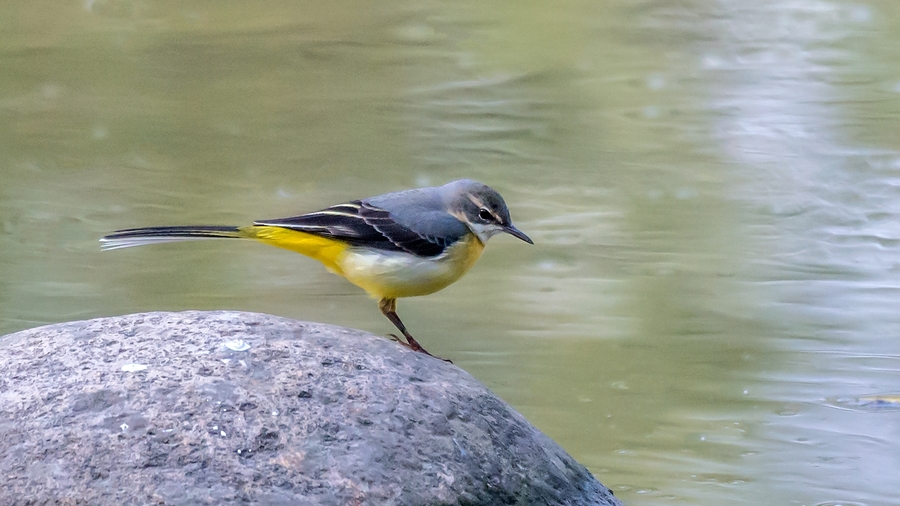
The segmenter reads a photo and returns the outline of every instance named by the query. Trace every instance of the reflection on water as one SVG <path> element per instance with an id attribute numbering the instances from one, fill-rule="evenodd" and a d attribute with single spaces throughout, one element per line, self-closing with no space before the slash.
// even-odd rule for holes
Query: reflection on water
<path id="1" fill-rule="evenodd" d="M 761 378 L 760 395 L 789 405 L 761 419 L 767 428 L 758 435 L 768 448 L 752 458 L 755 481 L 762 481 L 775 470 L 782 478 L 768 481 L 783 496 L 813 502 L 865 499 L 865 503 L 891 503 L 897 499 L 900 488 L 884 469 L 897 469 L 896 433 L 865 417 L 827 408 L 827 397 L 896 390 L 897 384 L 884 372 L 897 370 L 898 347 L 891 336 L 898 328 L 897 240 L 900 234 L 896 221 L 900 200 L 884 166 L 900 159 L 896 150 L 866 147 L 847 135 L 859 119 L 853 119 L 853 101 L 863 100 L 858 80 L 872 81 L 871 70 L 847 68 L 864 54 L 853 40 L 873 28 L 873 12 L 870 7 L 826 2 L 797 2 L 787 5 L 775 2 L 760 9 L 736 9 L 740 22 L 709 24 L 724 42 L 720 49 L 707 51 L 703 61 L 721 84 L 712 87 L 710 104 L 719 117 L 713 124 L 723 155 L 744 169 L 731 196 L 747 205 L 766 225 L 767 254 L 759 268 L 781 330 L 773 347 L 783 353 L 776 370 Z M 831 475 L 822 483 L 807 474 L 815 472 Z M 866 482 L 865 492 L 845 493 L 858 488 L 863 475 Z M 800 448 L 792 453 L 805 459 L 784 458 L 787 450 Z M 797 494 L 796 483 L 804 483 L 803 491 Z M 882 375 L 871 368 L 880 362 Z"/>
<path id="2" fill-rule="evenodd" d="M 504 193 L 517 225 L 536 241 L 532 248 L 506 237 L 494 239 L 471 274 L 444 292 L 399 303 L 399 312 L 424 346 L 476 375 L 572 453 L 629 504 L 732 504 L 759 500 L 775 504 L 892 504 L 900 494 L 896 397 L 900 364 L 900 268 L 900 149 L 898 145 L 900 14 L 891 4 L 803 0 L 784 2 L 567 2 L 543 5 L 332 2 L 300 7 L 293 2 L 269 0 L 248 4 L 81 2 L 42 11 L 23 1 L 0 5 L 0 64 L 0 333 L 50 322 L 140 311 L 230 308 L 265 312 L 388 333 L 393 330 L 362 293 L 305 258 L 255 244 L 205 242 L 100 253 L 96 239 L 112 229 L 163 224 L 234 224 L 317 209 L 335 202 L 463 177 L 481 179 Z"/>

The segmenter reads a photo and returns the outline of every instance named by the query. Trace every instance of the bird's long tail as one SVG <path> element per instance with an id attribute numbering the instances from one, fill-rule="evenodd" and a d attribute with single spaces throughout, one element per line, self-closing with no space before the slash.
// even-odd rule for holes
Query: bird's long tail
<path id="1" fill-rule="evenodd" d="M 254 238 L 254 234 L 248 230 L 248 227 L 220 226 L 168 226 L 164 227 L 153 227 L 119 230 L 100 239 L 102 250 L 110 250 L 152 244 L 208 239 L 227 238 Z"/>
<path id="2" fill-rule="evenodd" d="M 331 271 L 344 275 L 338 258 L 350 246 L 345 242 L 300 231 L 277 226 L 257 225 L 239 227 L 231 226 L 177 226 L 153 227 L 119 230 L 100 239 L 102 250 L 111 250 L 145 245 L 206 239 L 234 238 L 239 239 L 253 239 L 263 243 L 297 252 L 320 261 Z"/>

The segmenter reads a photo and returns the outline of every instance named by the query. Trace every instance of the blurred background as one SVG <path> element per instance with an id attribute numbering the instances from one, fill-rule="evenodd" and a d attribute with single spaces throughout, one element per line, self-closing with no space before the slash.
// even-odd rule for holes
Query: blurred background
<path id="1" fill-rule="evenodd" d="M 495 238 L 469 276 L 434 296 L 399 301 L 399 313 L 423 346 L 474 374 L 576 457 L 628 505 L 786 504 L 819 506 L 896 504 L 900 491 L 900 6 L 893 0 L 476 1 L 114 0 L 11 0 L 0 3 L 0 334 L 54 322 L 155 310 L 230 309 L 262 312 L 386 333 L 395 331 L 363 292 L 299 255 L 253 243 L 213 241 L 99 252 L 98 237 L 119 228 L 181 224 L 237 224 L 312 211 L 336 202 L 467 177 L 485 182 L 504 194 L 517 225 L 535 240 L 535 247 L 505 236 Z"/>

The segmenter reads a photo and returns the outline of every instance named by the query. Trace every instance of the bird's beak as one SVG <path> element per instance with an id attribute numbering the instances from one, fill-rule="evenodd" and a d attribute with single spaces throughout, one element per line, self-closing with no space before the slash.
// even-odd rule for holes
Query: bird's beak
<path id="1" fill-rule="evenodd" d="M 511 224 L 503 227 L 503 231 L 513 236 L 530 244 L 534 244 L 532 240 L 525 234 L 519 230 Z"/>

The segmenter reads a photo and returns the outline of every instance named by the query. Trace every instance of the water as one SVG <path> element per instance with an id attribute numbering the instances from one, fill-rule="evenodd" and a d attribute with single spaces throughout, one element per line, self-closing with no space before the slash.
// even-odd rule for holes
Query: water
<path id="1" fill-rule="evenodd" d="M 482 180 L 503 192 L 516 223 L 537 245 L 497 236 L 471 273 L 444 292 L 399 302 L 398 312 L 422 345 L 473 373 L 573 454 L 629 505 L 699 504 L 889 505 L 898 503 L 900 359 L 900 141 L 900 13 L 892 2 L 784 1 L 587 2 L 572 0 L 547 5 L 491 2 L 154 2 L 91 0 L 44 8 L 40 3 L 15 1 L 0 4 L 0 334 L 51 322 L 152 310 L 241 309 L 338 324 L 385 334 L 394 330 L 362 293 L 305 258 L 261 245 L 212 241 L 99 253 L 98 237 L 117 228 L 170 224 L 240 224 L 314 210 L 335 202 L 463 177 Z"/>

